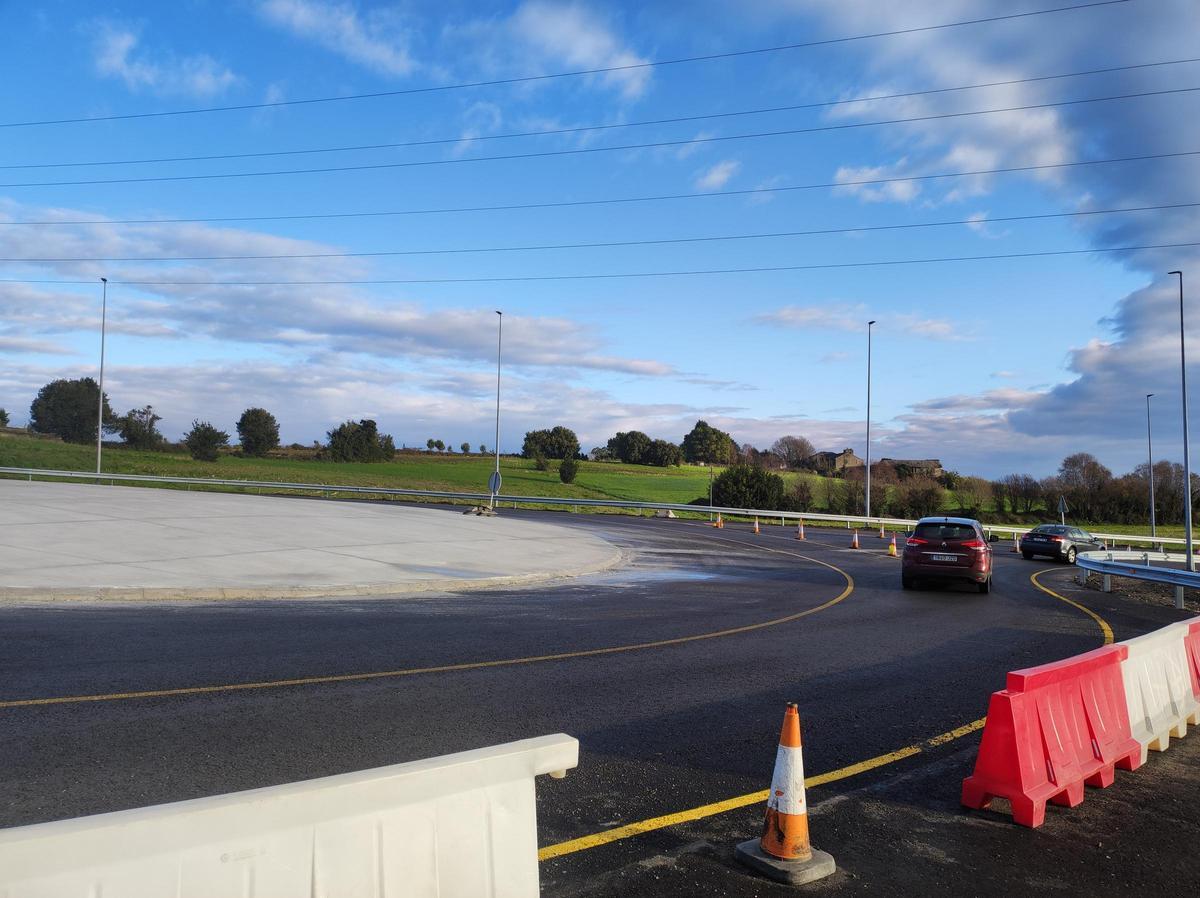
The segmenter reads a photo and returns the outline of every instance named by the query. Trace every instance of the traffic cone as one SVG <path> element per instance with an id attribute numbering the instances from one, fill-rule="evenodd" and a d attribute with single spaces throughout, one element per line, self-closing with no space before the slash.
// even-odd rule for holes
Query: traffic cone
<path id="1" fill-rule="evenodd" d="M 720 513 L 718 513 L 717 518 L 716 525 L 715 525 L 717 529 L 723 529 L 723 525 L 724 526 L 722 517 Z"/>
<path id="2" fill-rule="evenodd" d="M 881 539 L 886 539 L 885 528 L 882 522 L 880 525 L 878 537 Z"/>
<path id="3" fill-rule="evenodd" d="M 760 529 L 759 522 L 756 515 L 754 522 L 753 534 L 757 534 L 756 535 L 760 533 Z"/>
<path id="4" fill-rule="evenodd" d="M 804 524 L 802 519 L 800 519 L 798 525 L 797 532 L 795 538 L 797 540 L 805 540 Z"/>
<path id="5" fill-rule="evenodd" d="M 797 885 L 817 880 L 833 873 L 837 866 L 829 854 L 813 849 L 810 842 L 805 792 L 800 725 L 796 703 L 789 703 L 786 708 L 767 804 L 762 837 L 737 844 L 735 854 L 739 861 L 774 880 Z"/>
<path id="6" fill-rule="evenodd" d="M 888 555 L 891 557 L 897 557 L 898 553 L 897 548 L 897 541 L 894 533 L 889 544 Z"/>
<path id="7" fill-rule="evenodd" d="M 858 533 L 856 528 L 853 533 L 853 537 L 850 546 L 851 549 L 860 549 Z"/>
<path id="8" fill-rule="evenodd" d="M 1020 535 L 1014 532 L 1013 539 L 1013 544 L 1010 550 L 1010 553 L 1020 553 L 1020 548 L 1019 544 L 1020 540 Z"/>

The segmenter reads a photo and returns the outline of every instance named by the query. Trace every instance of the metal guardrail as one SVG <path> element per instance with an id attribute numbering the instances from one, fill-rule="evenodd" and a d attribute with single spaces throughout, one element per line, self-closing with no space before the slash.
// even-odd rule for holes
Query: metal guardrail
<path id="1" fill-rule="evenodd" d="M 1094 551 L 1079 554 L 1076 559 L 1076 567 L 1108 577 L 1119 576 L 1189 588 L 1200 588 L 1200 573 L 1177 568 L 1153 565 L 1185 564 L 1187 560 L 1187 555 L 1156 552 L 1119 551 Z"/>
<path id="2" fill-rule="evenodd" d="M 467 493 L 382 487 L 185 477 L 67 471 L 34 468 L 0 467 L 0 475 L 93 481 L 195 485 L 214 487 L 285 490 L 306 492 L 439 499 L 480 503 L 490 500 L 490 493 Z M 861 524 L 863 530 L 882 527 L 905 531 L 918 523 L 911 519 L 756 509 L 626 500 L 506 495 L 497 495 L 497 502 L 551 506 L 637 509 L 720 514 L 724 516 L 844 524 L 848 529 L 853 524 Z M 1179 538 L 1093 532 L 1103 540 L 1128 544 L 1183 545 L 1186 540 Z M 983 524 L 988 533 L 1015 538 L 1029 531 L 1028 526 Z"/>

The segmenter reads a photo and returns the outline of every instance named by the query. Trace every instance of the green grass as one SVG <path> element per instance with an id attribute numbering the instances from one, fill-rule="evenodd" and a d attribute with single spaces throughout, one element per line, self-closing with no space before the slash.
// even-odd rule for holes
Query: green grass
<path id="1" fill-rule="evenodd" d="M 105 472 L 159 476 L 286 482 L 484 493 L 495 462 L 492 456 L 400 454 L 390 463 L 344 463 L 284 458 L 258 459 L 227 455 L 212 463 L 194 461 L 185 453 L 147 452 L 106 445 L 104 452 Z M 503 493 L 522 496 L 618 500 L 686 504 L 709 494 L 709 468 L 703 465 L 666 468 L 582 461 L 574 484 L 561 483 L 555 462 L 549 471 L 537 471 L 531 460 L 502 456 Z M 95 451 L 93 446 L 70 444 L 15 434 L 0 434 L 0 466 L 77 471 L 94 471 Z M 825 493 L 820 475 L 787 471 L 782 475 L 788 488 L 800 477 L 811 481 L 814 513 L 825 510 Z M 1079 525 L 1098 531 L 1149 535 L 1148 525 L 1093 523 Z M 1159 526 L 1159 536 L 1182 537 L 1183 525 Z M 1055 518 L 1041 512 L 1022 517 L 1030 524 Z M 948 491 L 944 508 L 948 514 L 955 511 Z M 997 523 L 995 516 L 984 513 L 983 518 Z"/>

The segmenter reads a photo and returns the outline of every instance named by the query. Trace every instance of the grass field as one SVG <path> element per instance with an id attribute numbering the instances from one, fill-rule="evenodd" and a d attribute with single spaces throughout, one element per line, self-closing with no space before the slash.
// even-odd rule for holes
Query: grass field
<path id="1" fill-rule="evenodd" d="M 104 470 L 110 473 L 379 487 L 461 492 L 486 492 L 494 457 L 471 455 L 400 454 L 390 463 L 343 463 L 283 458 L 257 459 L 224 454 L 217 462 L 197 462 L 184 453 L 146 452 L 107 445 L 104 450 Z M 552 461 L 550 470 L 537 472 L 531 459 L 501 457 L 502 493 L 523 496 L 590 499 L 607 499 L 684 504 L 708 495 L 709 468 L 696 466 L 664 468 L 582 461 L 575 483 L 563 484 Z M 40 439 L 16 434 L 0 434 L 0 466 L 91 472 L 95 466 L 95 447 Z M 822 476 L 789 471 L 782 475 L 789 486 L 798 478 L 810 479 L 813 489 L 813 512 L 825 511 Z M 1149 535 L 1149 526 L 1095 522 L 1081 524 L 1100 531 Z M 1159 536 L 1183 536 L 1182 525 L 1159 526 Z M 945 511 L 953 514 L 954 508 L 947 492 Z"/>

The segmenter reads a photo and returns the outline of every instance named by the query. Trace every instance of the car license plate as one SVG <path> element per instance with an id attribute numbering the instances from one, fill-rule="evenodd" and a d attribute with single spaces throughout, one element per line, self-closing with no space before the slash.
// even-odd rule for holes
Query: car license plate
<path id="1" fill-rule="evenodd" d="M 935 554 L 930 555 L 932 561 L 939 562 L 952 562 L 957 561 L 957 555 Z"/>

